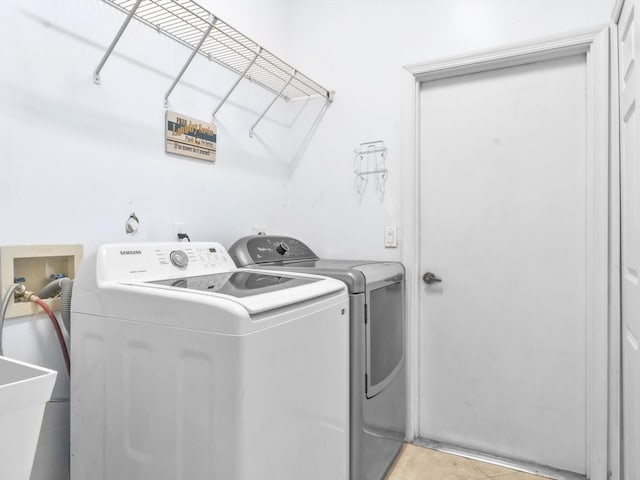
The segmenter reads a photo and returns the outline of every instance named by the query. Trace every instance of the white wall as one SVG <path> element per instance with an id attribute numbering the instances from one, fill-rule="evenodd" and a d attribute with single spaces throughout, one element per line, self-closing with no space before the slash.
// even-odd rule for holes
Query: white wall
<path id="1" fill-rule="evenodd" d="M 331 105 L 294 173 L 289 202 L 292 213 L 292 231 L 306 238 L 313 238 L 313 244 L 322 255 L 400 259 L 407 240 L 403 235 L 403 192 L 412 185 L 405 183 L 404 170 L 411 171 L 412 158 L 407 153 L 406 134 L 411 125 L 407 123 L 407 73 L 402 66 L 584 28 L 608 22 L 613 4 L 612 0 L 402 0 L 395 1 L 349 0 L 327 0 L 320 2 L 290 0 L 293 46 L 292 63 L 304 64 L 305 72 L 328 88 L 336 90 L 335 102 Z M 353 150 L 359 143 L 371 140 L 384 140 L 388 148 L 389 185 L 383 202 L 374 196 L 371 183 L 362 203 L 354 192 L 352 168 Z M 385 225 L 398 225 L 400 229 L 400 248 L 395 251 L 383 247 L 383 229 Z"/>
<path id="2" fill-rule="evenodd" d="M 5 224 L 0 239 L 0 243 L 79 242 L 91 249 L 102 242 L 125 240 L 122 224 L 132 209 L 142 220 L 142 231 L 133 240 L 168 240 L 173 220 L 186 222 L 193 239 L 217 238 L 225 243 L 250 230 L 252 222 L 276 219 L 282 214 L 287 166 L 284 160 L 289 149 L 285 129 L 277 123 L 288 119 L 277 111 L 257 129 L 258 138 L 252 141 L 247 134 L 249 126 L 271 99 L 271 95 L 245 81 L 219 113 L 219 161 L 216 165 L 166 156 L 163 151 L 163 96 L 187 56 L 188 50 L 134 21 L 102 72 L 102 86 L 93 85 L 90 75 L 124 16 L 104 3 L 93 0 L 2 2 L 3 44 L 12 46 L 1 50 L 1 127 L 5 157 L 2 176 L 5 187 L 0 193 Z M 206 120 L 235 76 L 198 56 L 170 98 L 171 109 Z M 273 23 L 270 43 L 282 46 L 278 2 L 273 9 L 260 12 L 260 30 Z"/>

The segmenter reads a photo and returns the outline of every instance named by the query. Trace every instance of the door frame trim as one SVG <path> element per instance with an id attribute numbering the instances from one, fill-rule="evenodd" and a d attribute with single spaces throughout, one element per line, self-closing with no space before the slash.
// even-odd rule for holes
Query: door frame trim
<path id="1" fill-rule="evenodd" d="M 609 342 L 609 439 L 608 446 L 609 480 L 620 480 L 622 476 L 622 384 L 622 339 L 621 254 L 621 180 L 619 90 L 618 70 L 619 66 L 618 45 L 618 22 L 622 8 L 622 1 L 617 0 L 612 19 L 616 20 L 610 24 L 610 186 L 610 267 Z"/>
<path id="2" fill-rule="evenodd" d="M 617 25 L 619 21 L 621 14 L 623 6 L 625 0 L 615 0 L 615 2 L 612 11 L 611 20 L 613 24 Z"/>
<path id="3" fill-rule="evenodd" d="M 419 322 L 421 309 L 420 282 L 421 249 L 420 244 L 421 218 L 420 197 L 420 85 L 424 82 L 582 54 L 586 56 L 587 80 L 587 250 L 586 314 L 587 342 L 586 468 L 587 477 L 593 480 L 606 480 L 608 472 L 609 376 L 609 334 L 614 322 L 610 324 L 610 307 L 620 300 L 608 290 L 613 276 L 611 259 L 619 258 L 619 245 L 610 242 L 610 200 L 615 198 L 616 185 L 610 182 L 609 75 L 609 29 L 607 24 L 563 35 L 554 36 L 494 49 L 405 66 L 406 72 L 406 108 L 407 114 L 406 153 L 413 163 L 404 170 L 404 204 L 409 206 L 403 216 L 407 240 L 402 259 L 407 266 L 408 326 L 409 342 L 407 346 L 409 363 L 416 366 L 409 374 L 410 395 L 408 437 L 413 440 L 418 436 L 419 412 Z"/>

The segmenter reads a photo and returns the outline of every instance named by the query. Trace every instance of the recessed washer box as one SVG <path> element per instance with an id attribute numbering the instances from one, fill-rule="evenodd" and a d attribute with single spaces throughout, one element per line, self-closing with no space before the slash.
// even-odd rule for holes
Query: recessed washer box
<path id="1" fill-rule="evenodd" d="M 76 244 L 63 244 L 61 245 L 17 245 L 0 247 L 0 290 L 3 296 L 8 288 L 14 283 L 15 279 L 24 278 L 27 290 L 37 293 L 52 280 L 53 275 L 62 275 L 73 279 L 83 254 L 83 246 Z M 33 315 L 41 309 L 32 302 L 23 302 L 11 300 L 7 309 L 6 318 Z M 44 299 L 54 311 L 60 308 L 59 298 L 53 299 Z"/>

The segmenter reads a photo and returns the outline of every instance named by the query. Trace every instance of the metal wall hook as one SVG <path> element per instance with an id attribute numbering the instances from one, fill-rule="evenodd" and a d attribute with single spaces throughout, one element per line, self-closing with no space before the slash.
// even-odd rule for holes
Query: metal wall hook
<path id="1" fill-rule="evenodd" d="M 127 219 L 125 223 L 125 233 L 129 235 L 134 235 L 138 232 L 140 220 L 139 219 L 134 212 L 132 212 Z"/>
<path id="2" fill-rule="evenodd" d="M 355 183 L 355 188 L 357 192 L 360 196 L 362 196 L 366 190 L 366 187 L 368 183 L 368 177 L 364 175 L 358 175 L 355 180 L 354 185 Z"/>
<path id="3" fill-rule="evenodd" d="M 376 185 L 375 189 L 382 201 L 384 199 L 386 183 L 389 173 L 386 167 L 387 149 L 383 141 L 374 141 L 370 142 L 361 143 L 359 147 L 354 150 L 355 155 L 354 160 L 354 172 L 356 176 L 356 191 L 362 199 L 368 183 L 367 178 L 372 175 L 376 175 Z"/>

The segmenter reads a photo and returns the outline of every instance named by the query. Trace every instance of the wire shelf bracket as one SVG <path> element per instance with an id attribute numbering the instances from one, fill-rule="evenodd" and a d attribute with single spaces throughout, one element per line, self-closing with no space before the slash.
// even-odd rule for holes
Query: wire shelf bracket
<path id="1" fill-rule="evenodd" d="M 168 109 L 169 103 L 168 99 L 172 92 L 195 57 L 201 47 L 207 38 L 212 29 L 217 21 L 216 17 L 210 16 L 208 20 L 210 21 L 209 25 L 196 47 L 193 49 L 191 54 L 176 77 L 168 90 L 165 95 L 164 100 L 164 107 Z"/>
<path id="2" fill-rule="evenodd" d="M 124 32 L 133 18 L 192 50 L 192 54 L 170 88 L 165 97 L 165 106 L 171 93 L 195 56 L 199 54 L 236 73 L 239 77 L 214 111 L 215 115 L 237 86 L 241 79 L 245 78 L 287 101 L 309 98 L 324 98 L 328 103 L 334 100 L 334 92 L 325 88 L 249 38 L 192 0 L 101 0 L 125 14 L 126 18 L 104 55 L 94 74 L 94 82 L 100 84 L 100 73 Z M 271 107 L 275 99 L 250 130 L 250 134 Z"/>
<path id="3" fill-rule="evenodd" d="M 130 10 L 128 14 L 116 35 L 107 49 L 104 55 L 96 69 L 94 73 L 94 83 L 100 85 L 100 73 L 105 64 L 107 60 L 110 56 L 119 40 L 131 21 L 135 14 L 142 1 L 143 0 L 137 0 L 133 6 Z"/>
<path id="4" fill-rule="evenodd" d="M 262 47 L 259 47 L 258 51 L 252 60 L 245 69 L 242 73 L 237 79 L 218 105 L 214 110 L 212 114 L 212 119 L 215 119 L 215 116 L 224 103 L 225 103 L 231 94 L 235 89 L 243 78 L 244 78 L 259 56 L 262 50 Z"/>
<path id="5" fill-rule="evenodd" d="M 253 137 L 255 128 L 264 117 L 276 101 L 282 94 L 283 92 L 288 86 L 296 75 L 296 71 L 294 70 L 286 84 L 282 88 L 280 92 L 276 95 L 267 107 L 252 126 L 249 131 L 249 137 Z"/>

